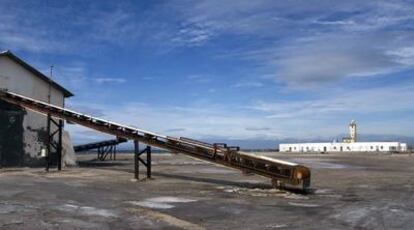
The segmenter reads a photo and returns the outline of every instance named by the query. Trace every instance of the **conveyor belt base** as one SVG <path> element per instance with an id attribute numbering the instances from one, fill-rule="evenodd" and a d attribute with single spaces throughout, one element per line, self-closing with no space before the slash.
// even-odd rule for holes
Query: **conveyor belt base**
<path id="1" fill-rule="evenodd" d="M 311 171 L 306 167 L 298 164 L 263 156 L 242 152 L 237 148 L 228 146 L 224 144 L 210 144 L 187 138 L 179 138 L 166 136 L 140 129 L 124 125 L 101 119 L 49 104 L 30 98 L 14 93 L 2 90 L 0 93 L 0 99 L 8 102 L 45 115 L 49 114 L 54 117 L 78 124 L 101 132 L 116 136 L 141 142 L 148 145 L 168 150 L 175 153 L 180 153 L 203 160 L 236 169 L 270 178 L 272 182 L 275 186 L 293 188 L 304 190 L 310 187 Z"/>

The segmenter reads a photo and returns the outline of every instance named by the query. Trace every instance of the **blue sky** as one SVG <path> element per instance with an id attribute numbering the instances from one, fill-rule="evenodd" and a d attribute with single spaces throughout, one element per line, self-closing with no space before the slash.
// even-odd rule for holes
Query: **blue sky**
<path id="1" fill-rule="evenodd" d="M 0 0 L 0 49 L 9 49 L 46 74 L 50 65 L 55 65 L 54 79 L 76 94 L 67 103 L 68 107 L 90 114 L 168 135 L 187 136 L 195 138 L 254 139 L 270 140 L 288 138 L 308 139 L 315 138 L 329 138 L 345 132 L 348 121 L 355 119 L 361 132 L 367 134 L 413 136 L 414 120 L 414 3 L 409 1 L 251 1 L 245 0 L 231 1 L 17 1 Z M 73 139 L 86 141 L 102 137 L 84 128 L 69 126 Z"/>

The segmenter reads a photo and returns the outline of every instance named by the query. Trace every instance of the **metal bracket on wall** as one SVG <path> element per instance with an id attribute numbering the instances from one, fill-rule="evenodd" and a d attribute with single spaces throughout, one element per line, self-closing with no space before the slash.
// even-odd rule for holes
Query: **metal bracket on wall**
<path id="1" fill-rule="evenodd" d="M 140 151 L 139 150 L 139 142 L 136 140 L 134 140 L 134 161 L 135 171 L 134 169 L 135 175 L 135 179 L 139 180 L 139 164 L 140 162 L 146 167 L 147 171 L 147 178 L 151 178 L 151 146 L 148 145 L 144 150 Z M 146 156 L 147 160 L 145 162 L 141 157 L 141 155 L 146 152 Z"/>

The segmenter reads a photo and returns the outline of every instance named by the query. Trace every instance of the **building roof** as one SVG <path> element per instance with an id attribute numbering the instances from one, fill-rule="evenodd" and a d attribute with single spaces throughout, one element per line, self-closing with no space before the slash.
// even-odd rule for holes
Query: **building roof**
<path id="1" fill-rule="evenodd" d="M 63 93 L 65 97 L 69 97 L 74 96 L 74 94 L 48 77 L 43 74 L 15 55 L 11 52 L 11 51 L 8 50 L 4 51 L 0 51 L 0 57 L 3 56 L 10 58 L 12 60 L 36 76 L 40 78 L 57 89 L 63 92 Z"/>

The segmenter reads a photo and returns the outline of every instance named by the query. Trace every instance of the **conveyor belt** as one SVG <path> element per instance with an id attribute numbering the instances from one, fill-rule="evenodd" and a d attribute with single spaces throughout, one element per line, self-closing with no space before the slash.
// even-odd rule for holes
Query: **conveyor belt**
<path id="1" fill-rule="evenodd" d="M 127 140 L 123 138 L 117 138 L 117 139 L 101 141 L 100 142 L 96 142 L 85 144 L 74 146 L 74 151 L 76 152 L 80 152 L 98 148 L 103 147 L 111 146 L 126 142 L 127 142 Z"/>
<path id="2" fill-rule="evenodd" d="M 225 166 L 260 175 L 272 179 L 272 183 L 277 186 L 287 187 L 291 187 L 304 190 L 310 186 L 310 170 L 304 166 L 289 162 L 242 152 L 237 148 L 228 146 L 224 144 L 210 144 L 186 138 L 178 138 L 166 136 L 140 129 L 112 122 L 83 114 L 67 109 L 55 106 L 30 98 L 14 93 L 2 90 L 0 93 L 0 99 L 8 102 L 45 115 L 49 114 L 54 117 L 66 120 L 98 131 L 119 137 L 138 141 L 148 145 L 171 151 L 175 153 L 181 153 L 193 157 Z"/>

